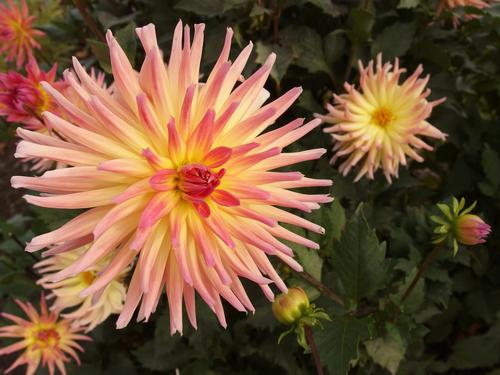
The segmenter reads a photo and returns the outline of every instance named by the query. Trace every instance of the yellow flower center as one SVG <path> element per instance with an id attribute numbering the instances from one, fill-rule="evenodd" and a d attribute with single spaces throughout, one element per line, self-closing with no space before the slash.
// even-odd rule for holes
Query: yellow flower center
<path id="1" fill-rule="evenodd" d="M 58 346 L 60 340 L 60 336 L 54 324 L 48 325 L 41 325 L 36 328 L 32 333 L 31 340 L 31 345 L 28 346 L 33 350 L 44 350 L 48 348 L 54 348 Z"/>
<path id="2" fill-rule="evenodd" d="M 86 271 L 79 274 L 80 279 L 82 282 L 83 283 L 88 286 L 92 284 L 96 277 L 95 273 L 91 271 Z"/>
<path id="3" fill-rule="evenodd" d="M 50 102 L 50 98 L 47 92 L 43 89 L 41 85 L 40 86 L 39 84 L 37 88 L 40 94 L 40 103 L 37 107 L 35 113 L 39 116 L 45 111 L 49 109 Z"/>
<path id="4" fill-rule="evenodd" d="M 382 128 L 386 128 L 392 124 L 396 117 L 392 111 L 386 107 L 382 107 L 375 110 L 372 114 L 372 115 L 371 119 L 374 124 Z"/>

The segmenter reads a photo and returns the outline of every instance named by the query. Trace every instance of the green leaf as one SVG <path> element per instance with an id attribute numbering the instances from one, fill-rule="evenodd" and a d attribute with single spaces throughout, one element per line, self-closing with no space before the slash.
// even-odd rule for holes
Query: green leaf
<path id="1" fill-rule="evenodd" d="M 351 361 L 358 359 L 359 355 L 359 343 L 370 338 L 373 322 L 370 317 L 358 318 L 342 317 L 330 322 L 325 322 L 323 330 L 315 330 L 314 333 L 316 343 L 320 354 L 321 362 L 328 367 L 330 374 L 335 375 L 346 375 Z"/>
<path id="2" fill-rule="evenodd" d="M 349 22 L 351 26 L 351 30 L 349 34 L 352 41 L 365 41 L 369 40 L 371 35 L 371 31 L 373 27 L 374 21 L 374 15 L 370 11 L 360 8 L 354 8 L 350 13 L 349 18 Z"/>
<path id="3" fill-rule="evenodd" d="M 497 322 L 490 330 L 484 334 L 466 338 L 460 341 L 453 347 L 453 351 L 449 359 L 450 364 L 455 368 L 462 369 L 469 369 L 479 367 L 489 367 L 500 361 L 500 321 Z"/>
<path id="4" fill-rule="evenodd" d="M 307 2 L 312 4 L 322 9 L 324 13 L 325 13 L 333 17 L 338 17 L 341 13 L 338 7 L 334 5 L 334 3 L 330 0 L 307 0 Z"/>
<path id="5" fill-rule="evenodd" d="M 406 299 L 401 304 L 401 299 L 407 289 L 410 285 L 418 271 L 416 267 L 405 277 L 404 283 L 400 287 L 397 293 L 391 295 L 390 297 L 395 304 L 398 305 L 401 310 L 402 311 L 410 314 L 416 312 L 420 307 L 424 301 L 425 297 L 425 283 L 424 278 L 420 278 L 420 279 Z"/>
<path id="6" fill-rule="evenodd" d="M 368 354 L 373 360 L 373 361 L 389 371 L 391 374 L 396 375 L 400 363 L 404 356 L 406 349 L 405 343 L 401 336 L 397 327 L 389 323 L 387 325 L 388 329 L 386 335 L 382 338 L 378 338 L 374 340 L 366 341 L 364 344 Z"/>
<path id="7" fill-rule="evenodd" d="M 280 35 L 282 44 L 290 46 L 293 54 L 293 63 L 305 69 L 311 73 L 322 72 L 332 75 L 331 69 L 327 63 L 323 49 L 323 41 L 321 37 L 314 29 L 307 27 L 294 28 L 290 27 L 282 31 Z"/>
<path id="8" fill-rule="evenodd" d="M 287 47 L 280 46 L 276 44 L 266 44 L 260 41 L 256 42 L 256 53 L 257 55 L 256 62 L 260 64 L 264 64 L 267 58 L 272 52 L 276 53 L 276 61 L 272 68 L 271 73 L 271 77 L 279 84 L 286 73 L 290 64 L 292 63 L 293 59 L 293 55 L 291 49 Z"/>
<path id="9" fill-rule="evenodd" d="M 134 22 L 131 22 L 116 32 L 116 38 L 118 42 L 123 49 L 129 60 L 132 66 L 134 66 L 137 47 L 137 41 L 136 34 L 135 30 L 137 26 Z"/>
<path id="10" fill-rule="evenodd" d="M 417 7 L 420 3 L 420 0 L 400 0 L 398 5 L 397 8 L 407 8 L 405 9 L 413 8 Z"/>
<path id="11" fill-rule="evenodd" d="M 181 0 L 175 5 L 175 9 L 181 10 L 193 13 L 199 16 L 212 17 L 217 16 L 223 13 L 224 9 L 224 0 L 199 1 L 197 0 Z"/>
<path id="12" fill-rule="evenodd" d="M 486 143 L 482 153 L 481 165 L 486 176 L 493 186 L 496 190 L 500 185 L 500 158 L 498 154 Z"/>
<path id="13" fill-rule="evenodd" d="M 373 296 L 383 285 L 386 278 L 386 273 L 387 269 L 385 259 L 386 248 L 384 243 L 379 243 L 378 239 L 375 233 L 369 226 L 363 212 L 361 204 L 352 217 L 347 223 L 340 240 L 335 242 L 333 247 L 332 260 L 333 267 L 341 282 L 346 294 L 355 305 L 363 298 Z"/>
<path id="14" fill-rule="evenodd" d="M 403 56 L 409 49 L 415 33 L 416 29 L 415 23 L 402 23 L 396 22 L 396 23 L 386 28 L 377 36 L 372 45 L 371 50 L 373 56 L 380 52 L 383 54 L 384 60 L 393 59 L 393 58 Z"/>
<path id="15" fill-rule="evenodd" d="M 336 30 L 326 35 L 323 42 L 324 46 L 325 56 L 326 60 L 330 65 L 338 61 L 342 57 L 346 50 L 346 42 L 344 37 L 345 31 L 343 30 Z"/>
<path id="16" fill-rule="evenodd" d="M 111 73 L 112 69 L 111 70 L 111 65 L 109 51 L 107 44 L 96 40 L 88 39 L 87 38 L 87 42 L 91 49 L 93 54 L 96 58 L 99 64 L 103 71 L 107 73 Z"/>

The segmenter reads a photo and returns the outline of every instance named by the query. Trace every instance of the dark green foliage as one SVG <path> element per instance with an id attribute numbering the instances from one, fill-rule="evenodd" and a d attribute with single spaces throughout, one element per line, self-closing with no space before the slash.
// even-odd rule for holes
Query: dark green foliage
<path id="1" fill-rule="evenodd" d="M 313 330 L 325 372 L 337 375 L 424 375 L 435 374 L 468 375 L 500 375 L 500 103 L 500 5 L 473 12 L 480 16 L 453 29 L 451 17 L 464 15 L 464 8 L 436 17 L 437 0 L 265 0 L 261 1 L 241 0 L 95 0 L 83 1 L 101 29 L 111 28 L 135 68 L 139 69 L 145 55 L 134 34 L 135 26 L 155 22 L 159 43 L 168 62 L 173 29 L 180 18 L 186 23 L 206 22 L 205 45 L 201 69 L 204 79 L 218 57 L 227 26 L 234 28 L 233 57 L 252 40 L 255 48 L 243 75 L 247 77 L 274 51 L 278 57 L 266 87 L 274 99 L 296 85 L 305 89 L 299 101 L 279 120 L 282 124 L 296 117 L 311 119 L 314 112 L 322 113 L 333 93 L 343 93 L 343 82 L 358 83 L 358 58 L 365 64 L 381 52 L 385 61 L 397 57 L 410 74 L 420 63 L 430 75 L 431 100 L 447 96 L 446 102 L 435 108 L 429 122 L 448 134 L 446 142 L 431 142 L 436 150 L 421 152 L 425 161 L 400 168 L 400 177 L 390 186 L 379 173 L 373 181 L 352 182 L 354 175 L 340 176 L 335 165 L 329 165 L 330 152 L 318 161 L 292 167 L 310 177 L 332 179 L 334 202 L 304 216 L 326 228 L 325 236 L 292 229 L 320 244 L 320 250 L 292 247 L 305 270 L 344 299 L 346 306 L 341 306 L 276 261 L 276 268 L 287 284 L 303 286 L 316 305 L 326 309 L 333 320 Z M 203 301 L 197 299 L 198 331 L 186 326 L 183 336 L 170 337 L 167 300 L 162 300 L 150 323 L 131 323 L 126 329 L 115 331 L 113 317 L 91 333 L 95 342 L 85 345 L 81 368 L 71 364 L 68 374 L 150 375 L 179 373 L 183 374 L 314 374 L 314 364 L 310 353 L 305 353 L 289 335 L 279 346 L 276 338 L 286 329 L 275 321 L 269 303 L 256 285 L 243 281 L 257 312 L 246 316 L 225 305 L 228 329 L 221 328 Z M 57 227 L 73 214 L 27 207 L 7 186 L 11 175 L 28 173 L 11 160 L 15 145 L 14 125 L 0 125 L 2 209 L 0 217 L 0 311 L 18 312 L 12 298 L 37 299 L 41 289 L 36 284 L 37 276 L 31 268 L 40 254 L 24 254 L 21 246 L 35 235 Z M 71 1 L 31 0 L 40 14 L 38 25 L 48 36 L 39 59 L 43 68 L 57 60 L 60 72 L 69 67 L 71 54 L 107 72 L 112 70 L 106 45 L 90 30 Z M 478 201 L 476 211 L 494 229 L 486 245 L 461 248 L 455 257 L 450 248 L 442 248 L 407 298 L 401 300 L 423 260 L 433 249 L 431 215 L 435 214 L 435 204 L 454 196 Z M 289 147 L 290 152 L 331 146 L 331 138 L 318 129 Z M 0 373 L 14 358 L 0 357 Z M 8 67 L 0 61 L 0 71 Z"/>

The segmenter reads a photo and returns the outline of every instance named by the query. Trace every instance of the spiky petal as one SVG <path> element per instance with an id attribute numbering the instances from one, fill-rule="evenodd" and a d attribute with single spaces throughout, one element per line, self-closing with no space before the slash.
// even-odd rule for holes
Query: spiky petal
<path id="1" fill-rule="evenodd" d="M 334 141 L 332 164 L 341 158 L 346 158 L 340 165 L 339 170 L 344 176 L 360 163 L 355 181 L 365 176 L 373 180 L 376 171 L 381 167 L 387 180 L 391 182 L 393 177 L 397 177 L 400 165 L 407 165 L 407 157 L 420 162 L 424 160 L 416 151 L 420 149 L 433 150 L 431 146 L 422 140 L 420 135 L 443 140 L 447 136 L 427 121 L 433 108 L 445 100 L 445 98 L 433 101 L 427 99 L 431 92 L 427 87 L 429 76 L 420 79 L 423 69 L 420 65 L 414 73 L 400 84 L 400 77 L 406 70 L 399 67 L 399 59 L 395 60 L 394 66 L 389 63 L 382 64 L 382 57 L 379 53 L 376 62 L 370 61 L 366 68 L 359 61 L 360 87 L 356 88 L 352 85 L 346 82 L 344 86 L 347 93 L 334 96 L 334 105 L 326 104 L 328 114 L 318 115 L 325 123 L 333 124 L 323 130 L 331 134 Z"/>

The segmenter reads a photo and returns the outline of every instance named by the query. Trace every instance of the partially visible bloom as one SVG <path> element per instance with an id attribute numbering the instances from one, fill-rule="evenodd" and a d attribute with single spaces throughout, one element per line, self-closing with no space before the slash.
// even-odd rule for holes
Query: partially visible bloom
<path id="1" fill-rule="evenodd" d="M 332 185 L 330 180 L 308 178 L 297 172 L 275 170 L 281 167 L 318 158 L 326 152 L 323 148 L 282 154 L 282 149 L 319 126 L 319 119 L 304 124 L 304 119 L 297 119 L 284 126 L 265 132 L 301 93 L 301 88 L 294 88 L 279 98 L 264 105 L 270 94 L 263 88 L 276 57 L 272 53 L 263 66 L 242 81 L 242 73 L 253 47 L 250 43 L 232 63 L 229 59 L 233 31 L 228 29 L 222 52 L 205 82 L 199 82 L 204 25 L 196 25 L 192 42 L 190 28 L 179 22 L 174 32 L 169 64 L 165 65 L 152 24 L 136 30 L 145 50 L 145 60 L 139 72 L 135 71 L 111 31 L 107 35 L 114 80 L 112 94 L 97 86 L 75 57 L 74 70 L 79 79 L 69 82 L 79 97 L 77 104 L 47 84 L 42 84 L 63 110 L 63 117 L 45 111 L 44 118 L 48 126 L 64 138 L 55 144 L 52 139 L 32 137 L 33 133 L 23 129 L 25 140 L 19 143 L 15 156 L 45 158 L 66 163 L 67 167 L 47 172 L 40 177 L 13 177 L 13 187 L 22 187 L 51 194 L 25 197 L 29 202 L 40 206 L 65 209 L 89 209 L 57 230 L 34 238 L 27 247 L 28 252 L 56 245 L 71 250 L 92 242 L 91 246 L 77 261 L 52 277 L 52 281 L 60 281 L 87 270 L 108 254 L 114 253 L 110 264 L 84 292 L 91 294 L 99 291 L 131 264 L 135 264 L 124 307 L 117 322 L 119 328 L 126 326 L 139 306 L 138 320 L 147 320 L 156 309 L 165 288 L 169 304 L 171 333 L 183 331 L 182 309 L 185 304 L 189 321 L 196 328 L 195 291 L 214 312 L 222 325 L 226 326 L 222 297 L 240 312 L 255 310 L 239 278 L 244 277 L 258 284 L 270 301 L 275 297 L 269 283 L 274 282 L 284 292 L 287 288 L 267 257 L 276 256 L 295 270 L 303 269 L 294 259 L 292 249 L 279 240 L 288 240 L 317 250 L 317 244 L 281 226 L 279 222 L 296 225 L 318 233 L 325 233 L 323 228 L 281 208 L 294 208 L 308 212 L 333 199 L 326 194 L 305 194 L 290 189 Z"/>
<path id="2" fill-rule="evenodd" d="M 81 329 L 72 327 L 70 320 L 58 318 L 57 312 L 48 312 L 45 299 L 42 294 L 40 305 L 42 310 L 39 314 L 30 302 L 24 303 L 18 300 L 16 302 L 27 316 L 29 321 L 8 313 L 1 313 L 1 316 L 13 322 L 15 324 L 0 327 L 0 338 L 18 338 L 22 340 L 0 349 L 0 355 L 5 355 L 22 350 L 25 350 L 18 358 L 5 372 L 9 373 L 20 365 L 27 365 L 26 375 L 33 375 L 41 363 L 42 367 L 47 367 L 51 375 L 58 369 L 61 374 L 65 375 L 65 363 L 69 362 L 71 356 L 79 365 L 80 361 L 76 351 L 84 351 L 77 341 L 82 340 L 90 341 L 90 337 L 80 334 Z"/>
<path id="3" fill-rule="evenodd" d="M 491 231 L 491 227 L 478 216 L 469 213 L 475 208 L 476 202 L 464 210 L 465 204 L 465 199 L 463 198 L 459 201 L 453 197 L 451 207 L 446 204 L 438 204 L 437 206 L 444 216 L 432 216 L 431 219 L 439 225 L 433 230 L 436 235 L 434 243 L 441 243 L 447 240 L 451 241 L 453 245 L 454 253 L 458 252 L 458 244 L 469 245 L 474 245 L 486 242 L 487 237 Z"/>
<path id="4" fill-rule="evenodd" d="M 464 7 L 468 7 L 482 9 L 492 6 L 488 1 L 480 0 L 440 0 L 436 12 L 436 16 L 439 17 L 445 10 L 451 11 L 457 8 Z M 480 17 L 475 14 L 466 14 L 463 19 L 467 21 L 473 19 Z M 459 17 L 453 15 L 453 26 L 457 28 L 460 23 Z"/>
<path id="5" fill-rule="evenodd" d="M 423 71 L 422 65 L 418 67 L 415 72 L 402 83 L 399 83 L 400 77 L 406 70 L 399 67 L 399 59 L 395 59 L 394 67 L 391 63 L 382 64 L 382 57 L 379 53 L 375 66 L 371 60 L 366 68 L 359 61 L 360 79 L 360 89 L 346 82 L 344 86 L 347 93 L 334 95 L 335 105 L 327 103 L 326 107 L 329 112 L 325 115 L 316 115 L 325 122 L 334 125 L 323 129 L 327 133 L 331 133 L 334 141 L 332 164 L 341 157 L 347 157 L 338 168 L 344 176 L 359 163 L 361 163 L 355 182 L 366 175 L 373 180 L 376 169 L 381 168 L 387 180 L 392 183 L 392 177 L 398 177 L 399 165 L 407 165 L 407 157 L 422 162 L 423 158 L 417 153 L 416 149 L 432 150 L 433 148 L 418 137 L 426 136 L 443 140 L 447 136 L 425 120 L 431 115 L 433 108 L 444 101 L 444 98 L 429 102 L 427 99 L 431 92 L 426 86 L 430 77 L 419 78 Z"/>
<path id="6" fill-rule="evenodd" d="M 33 56 L 33 50 L 41 47 L 35 38 L 45 34 L 41 31 L 33 28 L 34 16 L 29 16 L 29 10 L 26 4 L 25 0 L 20 0 L 20 6 L 18 7 L 13 0 L 7 0 L 7 4 L 0 3 L 0 54 L 7 53 L 6 61 L 10 61 L 15 60 L 17 68 L 22 67 L 26 59 Z"/>
<path id="7" fill-rule="evenodd" d="M 302 288 L 289 288 L 288 292 L 277 296 L 272 306 L 272 310 L 277 320 L 282 323 L 287 325 L 292 324 L 306 314 L 310 307 L 310 303 L 307 295 Z"/>
<path id="8" fill-rule="evenodd" d="M 305 333 L 305 327 L 322 326 L 321 320 L 331 320 L 330 318 L 322 308 L 318 308 L 309 302 L 309 298 L 304 290 L 298 287 L 292 287 L 285 293 L 278 295 L 273 303 L 272 308 L 274 315 L 278 321 L 286 325 L 291 325 L 291 328 L 279 335 L 278 342 L 279 344 L 283 338 L 293 331 L 296 335 L 298 344 L 302 346 L 306 350 L 308 346 Z"/>
<path id="9" fill-rule="evenodd" d="M 15 71 L 11 71 L 4 73 L 0 73 L 0 116 L 6 116 L 7 121 L 22 124 L 29 129 L 34 130 L 39 130 L 45 128 L 41 116 L 44 111 L 50 110 L 55 111 L 55 104 L 40 84 L 43 81 L 49 82 L 54 85 L 57 89 L 61 90 L 66 85 L 60 81 L 56 82 L 56 77 L 57 65 L 55 65 L 47 72 L 41 70 L 36 60 L 31 56 L 25 67 L 27 75 L 25 76 Z"/>
<path id="10" fill-rule="evenodd" d="M 121 312 L 126 293 L 126 289 L 123 280 L 126 276 L 128 269 L 123 270 L 123 272 L 115 277 L 98 295 L 91 295 L 82 296 L 81 293 L 93 283 L 100 273 L 104 271 L 109 264 L 110 256 L 103 259 L 85 271 L 59 282 L 51 282 L 52 275 L 70 265 L 82 255 L 89 247 L 85 247 L 68 252 L 58 253 L 39 262 L 34 266 L 44 276 L 37 282 L 53 293 L 48 298 L 55 298 L 50 310 L 67 312 L 61 316 L 71 319 L 73 325 L 85 328 L 86 333 L 92 330 L 112 314 L 117 314 Z M 67 313 L 68 309 L 73 311 Z"/>

